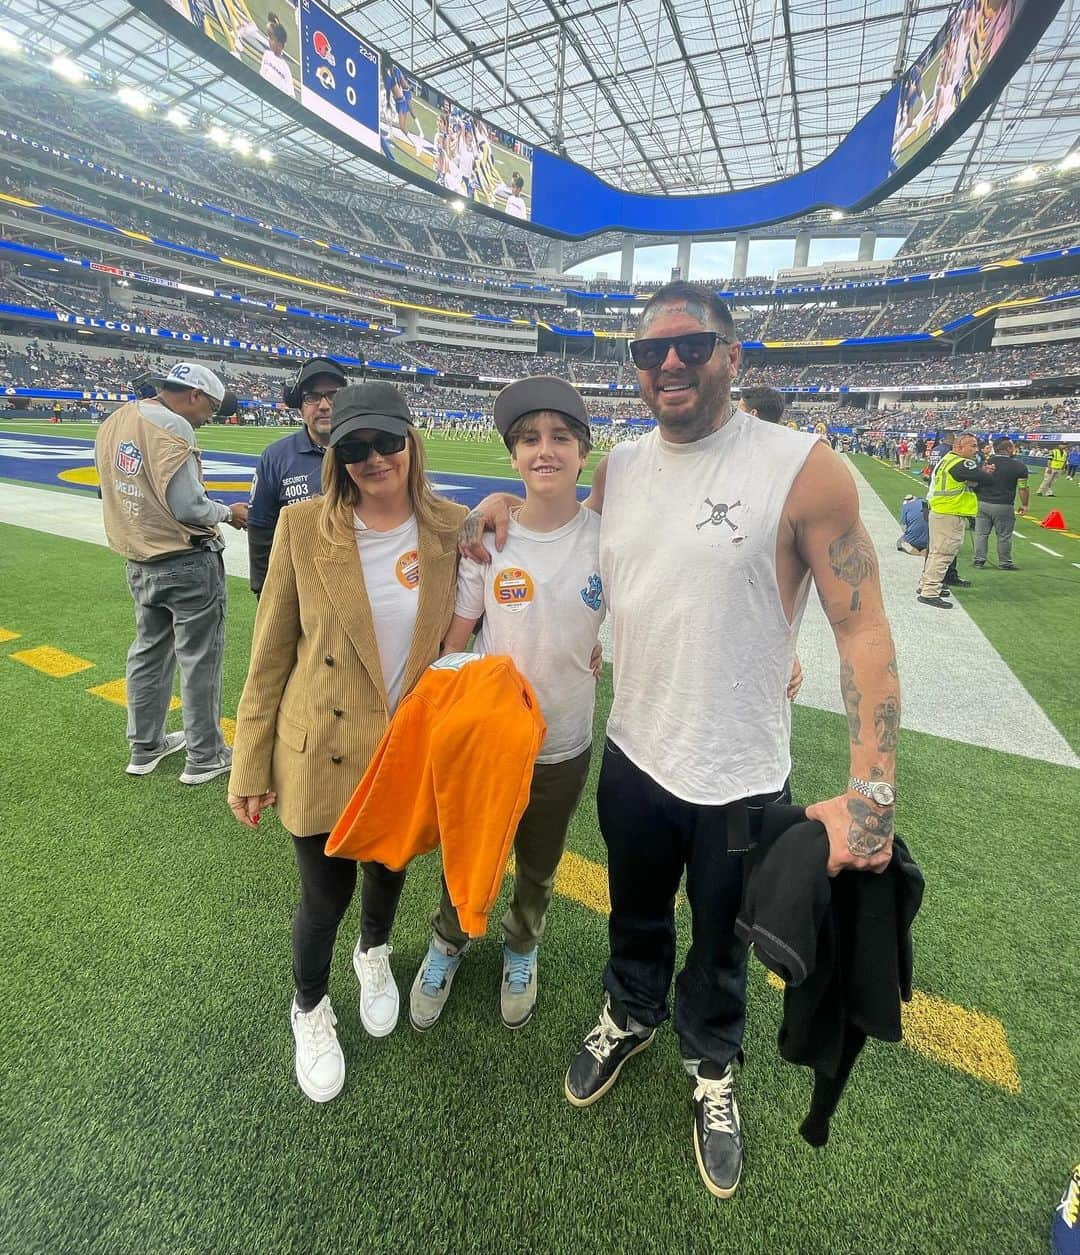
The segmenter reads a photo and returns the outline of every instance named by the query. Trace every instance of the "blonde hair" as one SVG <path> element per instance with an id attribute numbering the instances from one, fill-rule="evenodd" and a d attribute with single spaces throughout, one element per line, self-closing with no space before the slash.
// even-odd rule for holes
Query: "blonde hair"
<path id="1" fill-rule="evenodd" d="M 362 493 L 348 473 L 347 465 L 339 459 L 331 445 L 324 453 L 321 477 L 323 497 L 320 518 L 320 534 L 332 544 L 354 544 L 354 511 L 361 505 Z M 432 530 L 440 526 L 436 506 L 442 499 L 432 489 L 426 477 L 424 447 L 419 435 L 411 428 L 405 432 L 409 450 L 408 487 L 410 499 L 419 527 Z"/>

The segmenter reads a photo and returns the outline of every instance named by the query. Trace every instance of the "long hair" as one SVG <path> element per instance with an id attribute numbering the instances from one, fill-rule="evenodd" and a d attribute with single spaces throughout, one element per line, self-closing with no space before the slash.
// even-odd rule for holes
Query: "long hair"
<path id="1" fill-rule="evenodd" d="M 338 458 L 333 447 L 328 447 L 324 453 L 321 476 L 323 503 L 320 516 L 320 534 L 332 544 L 354 544 L 354 511 L 361 505 L 362 492 L 349 475 L 347 465 Z M 420 528 L 434 529 L 439 526 L 437 504 L 441 499 L 431 488 L 426 476 L 423 442 L 414 430 L 409 429 L 405 432 L 409 450 L 408 489 L 413 510 Z"/>

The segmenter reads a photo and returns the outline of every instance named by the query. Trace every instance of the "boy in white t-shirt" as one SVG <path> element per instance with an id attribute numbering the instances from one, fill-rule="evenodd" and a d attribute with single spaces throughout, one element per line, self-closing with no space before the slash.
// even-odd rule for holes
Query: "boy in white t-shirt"
<path id="1" fill-rule="evenodd" d="M 445 653 L 463 650 L 482 616 L 475 649 L 484 654 L 508 654 L 534 688 L 548 728 L 535 765 L 529 802 L 516 831 L 513 897 L 503 921 L 503 973 L 499 1006 L 503 1022 L 511 1030 L 528 1022 L 537 995 L 537 949 L 570 822 L 586 780 L 590 763 L 595 684 L 592 662 L 606 608 L 599 572 L 599 516 L 577 502 L 576 485 L 590 448 L 588 417 L 581 395 L 565 380 L 541 375 L 508 385 L 496 400 L 493 418 L 525 487 L 526 498 L 510 524 L 507 544 L 490 565 L 463 558 L 459 571 L 455 616 L 444 644 Z M 427 955 L 412 985 L 409 1016 L 416 1029 L 431 1029 L 443 1010 L 455 973 L 469 944 L 443 882 L 442 902 L 432 919 L 433 934 Z"/>

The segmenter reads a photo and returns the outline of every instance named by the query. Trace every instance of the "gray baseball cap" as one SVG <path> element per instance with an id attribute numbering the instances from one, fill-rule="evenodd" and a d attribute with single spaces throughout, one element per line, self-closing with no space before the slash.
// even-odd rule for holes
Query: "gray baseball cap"
<path id="1" fill-rule="evenodd" d="M 371 381 L 346 386 L 338 391 L 334 397 L 329 442 L 332 447 L 356 431 L 370 429 L 397 434 L 405 434 L 414 424 L 407 402 L 399 389 L 389 382 Z"/>
<path id="2" fill-rule="evenodd" d="M 589 420 L 583 397 L 569 382 L 556 376 L 542 375 L 523 379 L 510 384 L 499 393 L 494 405 L 494 424 L 505 442 L 509 429 L 518 418 L 537 411 L 552 411 L 560 413 L 588 427 Z"/>

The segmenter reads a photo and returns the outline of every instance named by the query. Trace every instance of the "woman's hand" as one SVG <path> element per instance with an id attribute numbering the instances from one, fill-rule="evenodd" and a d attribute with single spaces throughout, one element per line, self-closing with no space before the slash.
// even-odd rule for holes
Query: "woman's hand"
<path id="1" fill-rule="evenodd" d="M 276 793 L 271 791 L 259 796 L 244 797 L 232 794 L 228 794 L 228 805 L 235 819 L 242 824 L 252 829 L 256 828 L 260 820 L 262 810 L 276 803 Z"/>
<path id="2" fill-rule="evenodd" d="M 786 693 L 789 701 L 794 701 L 803 683 L 804 675 L 798 655 L 796 655 L 794 659 L 791 675 L 787 686 Z"/>

